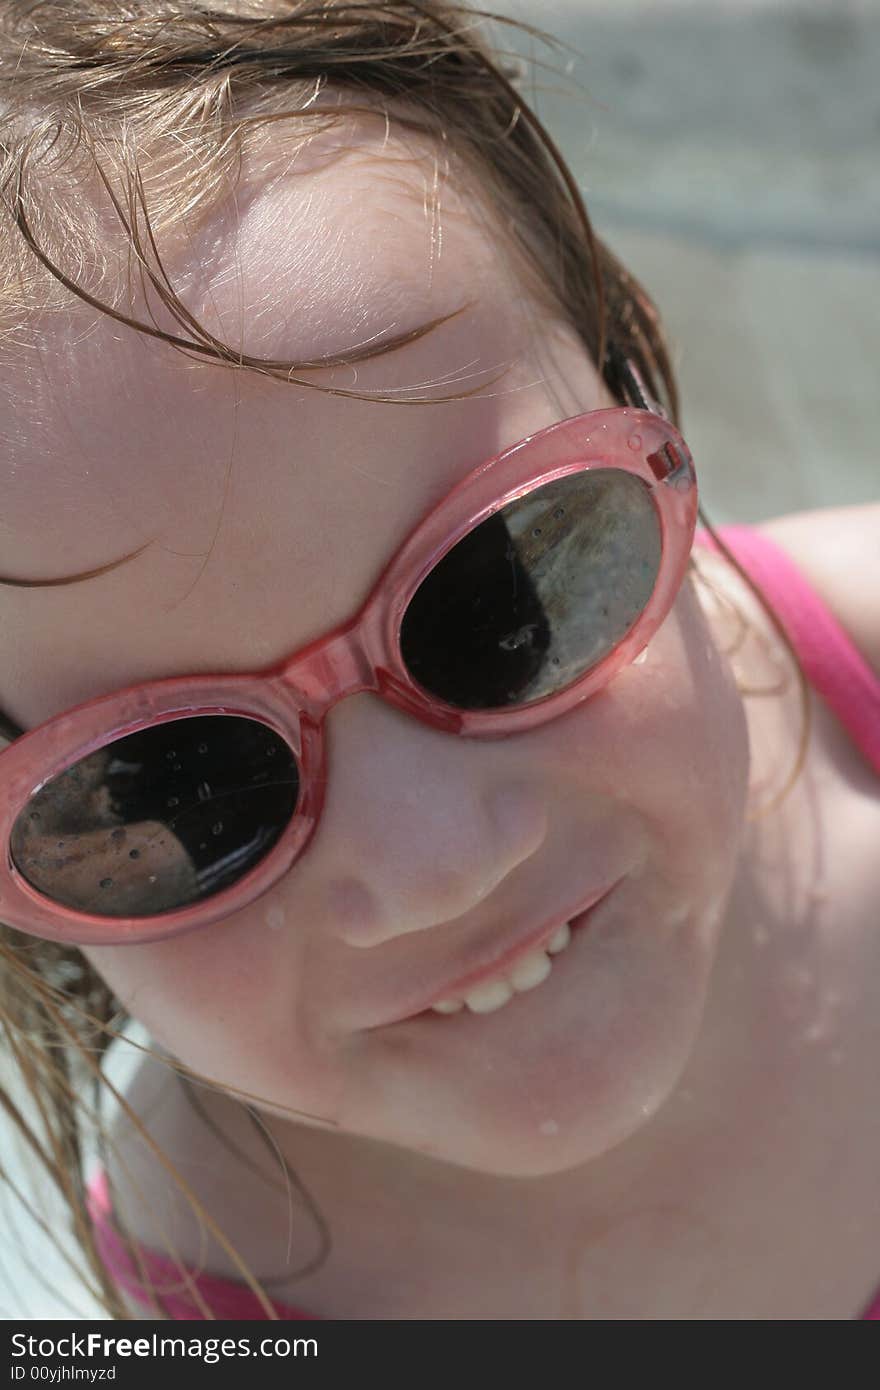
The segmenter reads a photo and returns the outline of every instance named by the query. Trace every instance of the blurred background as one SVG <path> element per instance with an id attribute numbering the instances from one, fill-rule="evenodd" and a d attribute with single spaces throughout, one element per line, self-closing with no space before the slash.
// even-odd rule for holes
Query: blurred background
<path id="1" fill-rule="evenodd" d="M 580 187 L 595 228 L 651 293 L 666 323 L 681 391 L 683 429 L 694 455 L 705 509 L 713 524 L 756 521 L 789 512 L 877 500 L 880 491 L 880 0 L 503 0 L 485 7 L 546 30 L 571 48 L 556 51 L 498 25 L 500 43 L 544 64 L 522 87 L 559 143 Z"/>
<path id="2" fill-rule="evenodd" d="M 666 321 L 682 392 L 683 425 L 695 458 L 707 513 L 714 524 L 762 519 L 794 511 L 864 502 L 880 497 L 878 365 L 880 341 L 880 0 L 497 0 L 486 7 L 545 29 L 571 47 L 551 50 L 503 25 L 496 30 L 500 45 L 544 63 L 523 86 L 575 172 L 596 229 L 652 293 Z M 32 1192 L 26 1155 L 15 1154 L 6 1122 L 0 1117 L 2 1163 L 31 1197 L 38 1220 L 30 1220 L 5 1195 L 0 1202 L 0 1318 L 100 1317 L 72 1269 L 56 1255 L 42 1227 L 58 1230 L 57 1210 L 48 1189 Z M 136 1052 L 114 1063 L 113 1080 L 120 1086 Z M 0 1049 L 0 1081 L 10 1070 Z"/>

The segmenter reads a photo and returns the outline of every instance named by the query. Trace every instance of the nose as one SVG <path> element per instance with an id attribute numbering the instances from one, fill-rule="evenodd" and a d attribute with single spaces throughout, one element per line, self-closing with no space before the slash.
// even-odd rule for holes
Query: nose
<path id="1" fill-rule="evenodd" d="M 468 913 L 539 849 L 548 831 L 548 805 L 536 782 L 527 775 L 520 752 L 528 739 L 470 740 L 426 726 L 367 692 L 345 700 L 332 711 L 325 726 L 328 778 L 322 815 L 309 856 L 313 886 L 332 931 L 351 946 L 368 947 L 451 921 Z"/>

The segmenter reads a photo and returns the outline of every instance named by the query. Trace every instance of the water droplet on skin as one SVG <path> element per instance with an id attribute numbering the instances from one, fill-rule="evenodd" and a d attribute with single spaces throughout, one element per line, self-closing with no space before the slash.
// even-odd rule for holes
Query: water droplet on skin
<path id="1" fill-rule="evenodd" d="M 273 906 L 268 909 L 265 917 L 266 925 L 272 930 L 279 930 L 285 925 L 285 912 L 283 908 L 279 906 Z"/>
<path id="2" fill-rule="evenodd" d="M 629 437 L 628 442 L 629 447 L 634 451 L 640 449 L 642 445 L 642 438 L 637 432 Z"/>
<path id="3" fill-rule="evenodd" d="M 829 1035 L 830 1031 L 826 1020 L 817 1020 L 807 1027 L 802 1035 L 802 1039 L 805 1043 L 814 1044 L 825 1041 Z"/>
<path id="4" fill-rule="evenodd" d="M 634 659 L 633 664 L 637 665 L 641 665 L 646 661 L 647 657 L 647 648 L 646 648 Z"/>
<path id="5" fill-rule="evenodd" d="M 105 878 L 100 881 L 100 888 L 108 888 L 112 886 L 113 882 L 112 878 Z"/>

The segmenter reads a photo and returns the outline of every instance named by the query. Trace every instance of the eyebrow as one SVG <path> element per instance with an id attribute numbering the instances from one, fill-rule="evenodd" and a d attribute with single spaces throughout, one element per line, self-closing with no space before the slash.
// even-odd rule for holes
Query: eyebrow
<path id="1" fill-rule="evenodd" d="M 53 587 L 74 584 L 99 576 L 115 569 L 137 557 L 153 543 L 152 539 L 131 553 L 104 565 L 78 574 L 48 579 L 23 579 L 4 576 L 0 576 L 0 585 L 15 587 L 30 588 Z"/>

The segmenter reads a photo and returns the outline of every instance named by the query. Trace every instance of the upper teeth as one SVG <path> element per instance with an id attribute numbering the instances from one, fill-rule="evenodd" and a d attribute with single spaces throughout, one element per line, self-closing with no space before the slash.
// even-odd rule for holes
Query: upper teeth
<path id="1" fill-rule="evenodd" d="M 549 955 L 560 953 L 568 944 L 571 936 L 569 924 L 564 922 L 542 949 L 536 949 L 521 957 L 506 972 L 475 986 L 461 998 L 452 997 L 440 1000 L 431 1006 L 433 1010 L 445 1014 L 456 1012 L 465 1006 L 474 1013 L 489 1013 L 501 1007 L 510 1000 L 515 992 L 524 992 L 537 986 L 549 975 L 552 965 Z"/>

